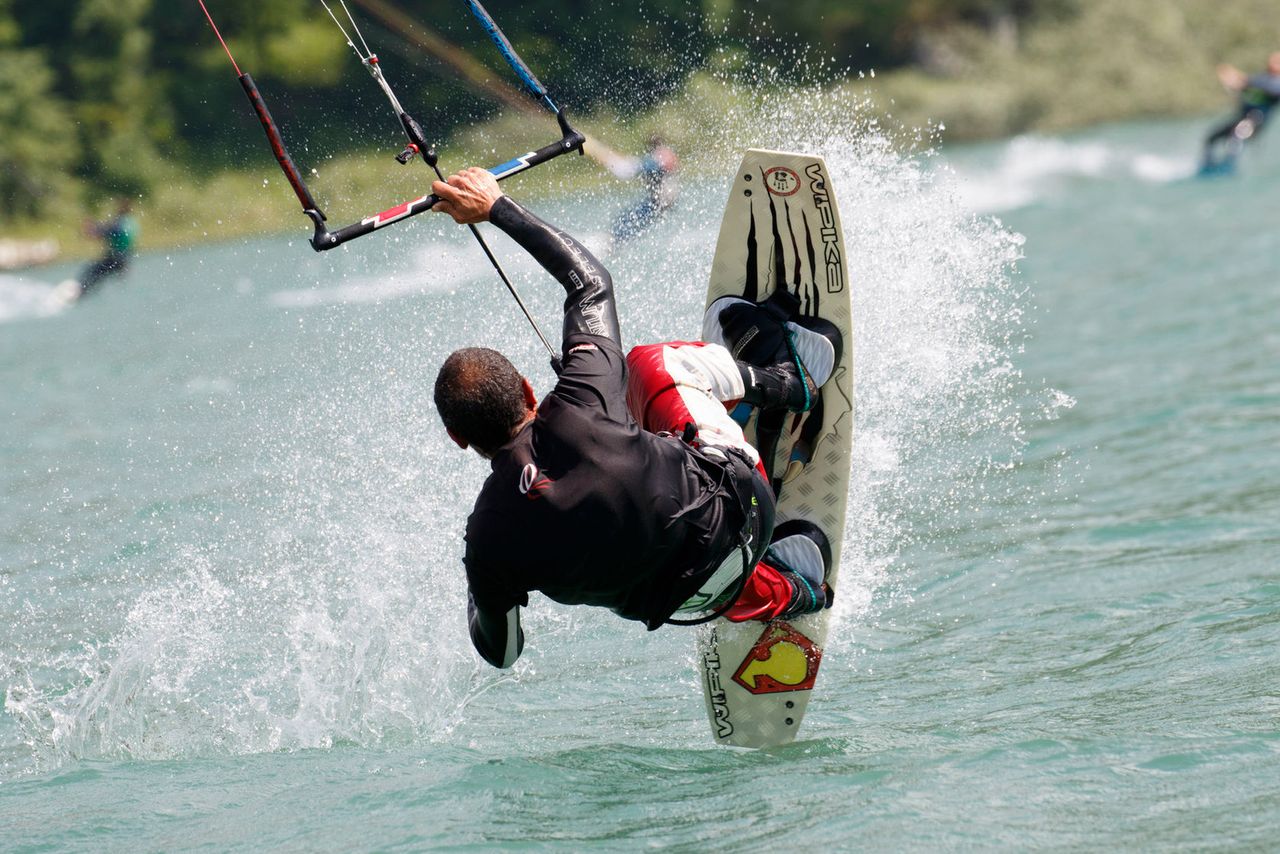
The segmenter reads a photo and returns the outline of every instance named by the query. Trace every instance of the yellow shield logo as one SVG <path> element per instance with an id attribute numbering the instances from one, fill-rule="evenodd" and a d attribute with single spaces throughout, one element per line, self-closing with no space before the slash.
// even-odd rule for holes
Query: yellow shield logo
<path id="1" fill-rule="evenodd" d="M 823 652 L 809 639 L 785 621 L 769 624 L 734 674 L 732 680 L 753 694 L 761 694 L 808 690 L 813 687 Z"/>

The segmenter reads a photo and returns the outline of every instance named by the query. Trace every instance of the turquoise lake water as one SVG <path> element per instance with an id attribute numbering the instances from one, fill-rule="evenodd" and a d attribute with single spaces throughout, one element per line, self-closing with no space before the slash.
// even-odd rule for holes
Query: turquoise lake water
<path id="1" fill-rule="evenodd" d="M 819 119 L 796 125 L 789 104 L 762 104 L 758 133 L 726 137 L 708 178 L 690 178 L 677 212 L 644 238 L 608 254 L 629 342 L 694 336 L 720 210 L 740 151 L 749 145 L 822 152 L 830 164 L 853 260 L 857 431 L 850 515 L 833 639 L 798 742 L 758 753 L 713 746 L 695 677 L 692 633 L 670 628 L 650 634 L 603 611 L 564 608 L 537 597 L 526 612 L 527 654 L 511 672 L 492 670 L 471 651 L 465 628 L 460 532 L 486 466 L 448 443 L 429 400 L 436 367 L 455 346 L 479 343 L 504 348 L 543 393 L 553 381 L 544 353 L 462 229 L 428 216 L 320 257 L 298 235 L 142 255 L 129 274 L 69 311 L 49 311 L 44 296 L 73 266 L 0 277 L 0 850 L 33 851 L 550 849 L 567 850 L 1264 850 L 1280 827 L 1280 191 L 1280 142 L 1263 139 L 1234 178 L 1191 180 L 1201 123 L 1152 123 L 939 151 L 886 138 L 850 104 L 808 103 Z M 547 218 L 597 241 L 628 193 L 532 205 Z M 503 240 L 495 240 L 536 316 L 554 331 L 561 290 Z"/>

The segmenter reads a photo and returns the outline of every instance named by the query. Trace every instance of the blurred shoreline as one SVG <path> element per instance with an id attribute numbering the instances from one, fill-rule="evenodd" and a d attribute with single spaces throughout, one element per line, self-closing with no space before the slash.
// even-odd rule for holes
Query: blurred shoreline
<path id="1" fill-rule="evenodd" d="M 1196 116 L 1208 123 L 1233 105 L 1213 76 L 1215 62 L 1231 62 L 1249 70 L 1280 44 L 1280 28 L 1272 21 L 1270 0 L 1235 0 L 1225 7 L 1198 0 L 1127 0 L 1126 4 L 1072 0 L 1060 12 L 1019 28 L 1012 23 L 956 24 L 919 37 L 916 65 L 887 72 L 853 71 L 843 81 L 813 84 L 836 97 L 864 104 L 868 121 L 905 145 L 927 149 L 1031 133 L 1056 134 L 1119 121 Z M 306 222 L 256 130 L 245 130 L 255 137 L 247 142 L 241 167 L 204 176 L 171 162 L 138 205 L 142 252 L 288 231 L 306 234 Z M 744 103 L 759 98 L 760 89 L 811 88 L 792 81 L 806 75 L 804 57 L 791 57 L 796 68 L 753 68 L 746 56 L 729 52 L 688 77 L 674 93 L 651 110 L 622 116 L 606 106 L 579 112 L 581 126 L 621 152 L 640 152 L 646 135 L 659 130 L 677 147 L 689 175 L 699 174 L 699 152 L 712 147 Z M 305 146 L 293 152 L 333 224 L 347 224 L 427 191 L 431 175 L 421 167 L 393 165 L 390 147 L 319 157 Z M 507 112 L 457 131 L 440 146 L 443 169 L 498 162 L 514 151 L 545 145 L 547 134 L 525 116 Z M 8 222 L 5 236 L 20 241 L 57 241 L 64 261 L 96 255 L 97 244 L 79 233 L 79 219 L 58 208 L 41 218 Z M 624 186 L 601 170 L 551 165 L 517 178 L 518 193 L 531 199 Z"/>

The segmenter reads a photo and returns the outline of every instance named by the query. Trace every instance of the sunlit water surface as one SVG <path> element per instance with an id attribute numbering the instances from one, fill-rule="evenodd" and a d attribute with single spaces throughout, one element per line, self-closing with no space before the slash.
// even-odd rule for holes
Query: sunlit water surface
<path id="1" fill-rule="evenodd" d="M 884 135 L 860 119 L 861 104 L 797 97 L 761 105 L 750 135 L 727 134 L 670 218 L 639 240 L 608 253 L 628 342 L 694 337 L 724 193 L 745 146 L 818 151 L 830 164 L 852 256 L 857 419 L 854 477 L 836 628 L 799 742 L 751 753 L 711 744 L 686 630 L 646 632 L 603 611 L 564 608 L 536 597 L 525 615 L 529 648 L 512 672 L 480 663 L 466 639 L 460 531 L 486 467 L 447 442 L 429 399 L 436 367 L 454 347 L 481 343 L 507 351 L 543 393 L 553 380 L 541 347 L 462 230 L 429 216 L 319 257 L 299 235 L 141 256 L 130 273 L 72 310 L 50 311 L 42 297 L 71 267 L 0 278 L 0 848 L 42 850 L 552 848 L 825 849 L 1266 847 L 1280 823 L 1280 329 L 1280 232 L 1274 229 L 1280 149 L 1260 147 L 1234 179 L 1191 180 L 1198 125 L 1140 125 L 943 152 Z M 598 244 L 627 192 L 535 204 L 539 213 Z M 495 233 L 495 242 L 543 327 L 557 330 L 560 289 Z"/>

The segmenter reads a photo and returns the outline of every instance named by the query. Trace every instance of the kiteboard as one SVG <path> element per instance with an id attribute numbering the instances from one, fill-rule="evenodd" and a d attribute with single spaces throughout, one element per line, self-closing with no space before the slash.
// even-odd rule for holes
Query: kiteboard
<path id="1" fill-rule="evenodd" d="M 50 302 L 58 306 L 66 306 L 78 301 L 82 294 L 82 287 L 77 279 L 67 279 L 54 287 L 50 294 Z"/>
<path id="2" fill-rule="evenodd" d="M 799 302 L 799 317 L 822 318 L 836 325 L 843 336 L 843 355 L 810 412 L 787 416 L 769 466 L 778 496 L 776 525 L 799 519 L 819 526 L 830 543 L 832 560 L 827 582 L 835 591 L 845 524 L 853 424 L 852 323 L 847 253 L 826 163 L 818 156 L 748 149 L 735 178 L 719 234 L 707 296 L 707 306 L 725 295 L 761 302 L 779 288 L 787 288 Z M 830 609 L 788 620 L 733 622 L 720 618 L 702 627 L 698 634 L 698 660 L 713 737 L 722 744 L 754 748 L 782 745 L 795 739 L 816 681 L 831 621 Z M 758 446 L 758 412 L 736 412 L 748 439 Z"/>

